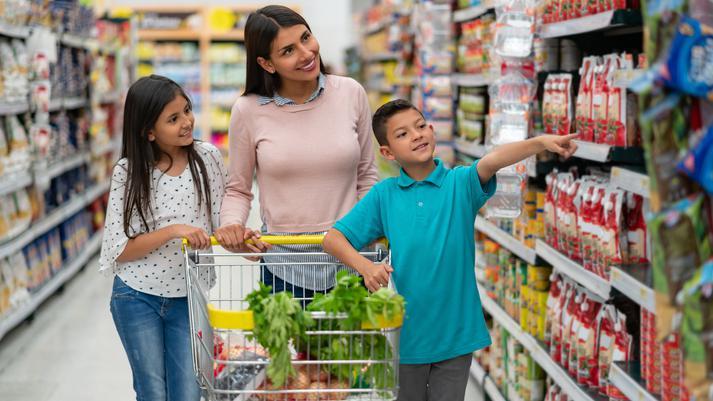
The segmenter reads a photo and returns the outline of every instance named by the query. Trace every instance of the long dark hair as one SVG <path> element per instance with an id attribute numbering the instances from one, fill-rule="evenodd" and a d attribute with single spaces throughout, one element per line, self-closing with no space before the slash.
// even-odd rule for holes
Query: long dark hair
<path id="1" fill-rule="evenodd" d="M 302 16 L 288 7 L 276 5 L 270 5 L 257 10 L 249 15 L 245 28 L 245 42 L 247 59 L 246 74 L 246 84 L 243 96 L 250 94 L 272 97 L 280 86 L 280 78 L 277 73 L 271 74 L 264 70 L 257 62 L 259 56 L 269 61 L 272 44 L 278 34 L 280 28 L 304 24 L 311 33 L 310 27 Z M 324 65 L 320 56 L 320 72 L 325 73 Z"/>
<path id="2" fill-rule="evenodd" d="M 138 233 L 151 231 L 147 221 L 147 216 L 153 216 L 151 189 L 153 180 L 152 175 L 156 164 L 164 153 L 155 141 L 149 141 L 148 136 L 165 107 L 178 96 L 184 97 L 192 109 L 191 101 L 180 85 L 163 76 L 153 75 L 138 79 L 129 89 L 125 100 L 121 158 L 126 158 L 128 162 L 127 171 L 127 182 L 125 183 L 123 213 L 123 229 L 128 238 L 134 238 L 129 229 L 135 212 L 141 220 L 141 228 Z M 210 187 L 208 175 L 204 161 L 194 147 L 195 142 L 183 148 L 187 151 L 188 164 L 196 190 L 199 210 L 205 198 L 208 216 L 212 216 L 210 197 Z M 169 169 L 174 160 L 168 154 L 170 162 Z"/>

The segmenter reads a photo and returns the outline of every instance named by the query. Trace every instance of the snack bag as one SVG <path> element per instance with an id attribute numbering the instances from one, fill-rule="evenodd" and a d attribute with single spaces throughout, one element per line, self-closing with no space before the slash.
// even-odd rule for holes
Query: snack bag
<path id="1" fill-rule="evenodd" d="M 643 264 L 648 263 L 648 251 L 647 246 L 648 244 L 646 223 L 643 211 L 644 200 L 642 196 L 629 192 L 626 195 L 626 218 L 627 248 L 625 264 Z"/>
<path id="2" fill-rule="evenodd" d="M 599 366 L 598 361 L 598 353 L 597 334 L 599 330 L 599 317 L 602 304 L 594 300 L 593 297 L 587 297 L 583 303 L 581 309 L 581 323 L 577 337 L 577 372 L 576 376 L 579 384 L 591 387 L 597 387 L 599 378 L 598 375 Z"/>
<path id="3" fill-rule="evenodd" d="M 575 129 L 579 136 L 579 140 L 593 142 L 592 106 L 593 84 L 594 72 L 598 64 L 598 57 L 592 56 L 583 58 L 582 66 L 579 71 L 580 75 L 580 84 L 578 94 L 576 101 L 575 116 Z"/>

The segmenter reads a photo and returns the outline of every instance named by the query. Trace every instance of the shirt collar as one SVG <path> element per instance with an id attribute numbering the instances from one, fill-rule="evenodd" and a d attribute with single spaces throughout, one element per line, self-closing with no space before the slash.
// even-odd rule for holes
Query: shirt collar
<path id="1" fill-rule="evenodd" d="M 291 99 L 280 96 L 276 91 L 273 97 L 259 96 L 258 101 L 259 105 L 265 105 L 274 102 L 278 106 L 292 105 L 297 104 Z M 318 87 L 307 100 L 305 103 L 309 103 L 311 102 L 321 95 L 325 88 L 325 82 L 326 80 L 324 74 L 320 73 L 318 79 Z"/>
<path id="2" fill-rule="evenodd" d="M 446 175 L 446 170 L 442 162 L 439 158 L 435 158 L 434 162 L 436 166 L 435 168 L 424 181 L 431 183 L 437 186 L 437 187 L 441 187 L 443 181 Z M 398 180 L 398 185 L 403 188 L 406 188 L 414 184 L 416 181 L 412 178 L 401 168 L 400 173 Z"/>

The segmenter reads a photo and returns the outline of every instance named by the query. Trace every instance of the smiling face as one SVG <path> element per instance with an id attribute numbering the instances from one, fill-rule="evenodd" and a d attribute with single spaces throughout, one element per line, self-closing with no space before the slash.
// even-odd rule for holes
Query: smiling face
<path id="1" fill-rule="evenodd" d="M 186 99 L 178 93 L 173 100 L 166 105 L 155 123 L 154 128 L 149 131 L 148 139 L 155 142 L 163 151 L 169 153 L 171 149 L 187 146 L 193 144 L 193 130 L 195 119 L 190 105 Z"/>
<path id="2" fill-rule="evenodd" d="M 404 167 L 432 162 L 435 148 L 435 139 L 433 127 L 427 123 L 423 116 L 416 110 L 412 109 L 408 109 L 397 113 L 390 117 L 386 123 L 386 137 L 389 145 L 380 146 L 380 151 L 384 157 L 390 160 L 395 160 Z"/>
<path id="3" fill-rule="evenodd" d="M 269 60 L 258 56 L 258 62 L 263 69 L 272 74 L 278 74 L 282 80 L 301 82 L 312 81 L 316 80 L 320 72 L 320 63 L 319 44 L 307 27 L 302 24 L 280 28 L 276 38 L 272 43 Z"/>

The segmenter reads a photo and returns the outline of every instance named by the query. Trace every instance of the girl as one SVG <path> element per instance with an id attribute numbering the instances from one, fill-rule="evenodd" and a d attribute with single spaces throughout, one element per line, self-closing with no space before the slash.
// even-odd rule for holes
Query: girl
<path id="1" fill-rule="evenodd" d="M 153 75 L 139 79 L 129 88 L 125 103 L 121 159 L 114 167 L 100 258 L 100 270 L 115 274 L 110 305 L 112 316 L 132 369 L 134 389 L 138 400 L 198 401 L 201 393 L 192 368 L 185 268 L 180 246 L 182 237 L 188 238 L 193 247 L 203 249 L 210 247 L 209 234 L 217 225 L 227 175 L 219 150 L 207 143 L 195 141 L 192 134 L 195 121 L 190 100 L 179 85 L 165 77 Z M 198 272 L 199 280 L 210 288 L 213 270 L 205 269 Z"/>
<path id="2" fill-rule="evenodd" d="M 371 133 L 371 114 L 365 90 L 353 79 L 325 74 L 318 42 L 304 18 L 291 9 L 281 6 L 267 6 L 251 14 L 246 22 L 245 37 L 247 60 L 246 91 L 233 105 L 230 128 L 230 177 L 221 213 L 221 228 L 216 233 L 217 240 L 228 249 L 242 246 L 245 235 L 245 225 L 251 205 L 253 176 L 257 177 L 264 230 L 274 233 L 304 234 L 325 232 L 366 194 L 377 180 Z M 321 251 L 321 246 L 273 246 L 270 256 L 264 257 L 263 281 L 277 291 L 290 291 L 298 298 L 312 298 L 314 291 L 325 292 L 333 285 L 338 261 L 330 257 L 321 261 L 335 264 L 325 267 L 294 265 L 279 268 L 273 264 L 308 262 L 305 258 L 279 255 L 286 252 Z M 259 241 L 258 245 L 263 251 L 266 246 Z"/>

